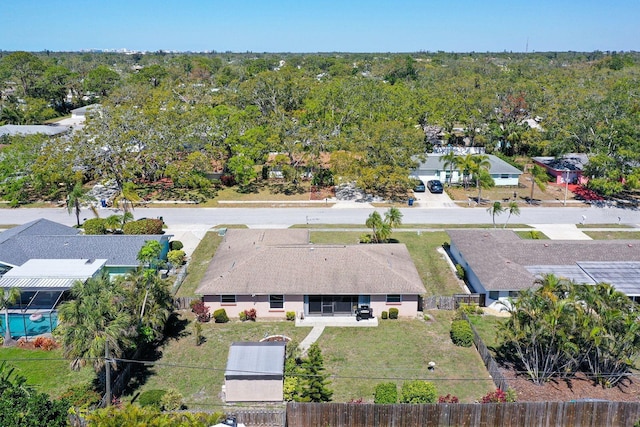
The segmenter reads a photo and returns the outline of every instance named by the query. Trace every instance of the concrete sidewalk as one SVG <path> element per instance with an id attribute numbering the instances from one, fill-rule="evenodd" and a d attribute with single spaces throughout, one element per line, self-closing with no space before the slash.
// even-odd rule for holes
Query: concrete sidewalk
<path id="1" fill-rule="evenodd" d="M 577 228 L 575 224 L 527 224 L 543 233 L 552 240 L 592 240 L 589 236 Z"/>

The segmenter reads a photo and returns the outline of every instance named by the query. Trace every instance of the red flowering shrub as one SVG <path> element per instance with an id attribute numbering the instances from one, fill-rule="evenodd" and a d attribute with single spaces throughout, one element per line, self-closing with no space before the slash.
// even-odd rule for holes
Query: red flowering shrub
<path id="1" fill-rule="evenodd" d="M 191 307 L 196 316 L 197 320 L 202 323 L 205 322 L 209 322 L 211 318 L 211 314 L 209 312 L 209 307 L 205 305 L 203 301 L 197 301 L 191 303 Z"/>
<path id="2" fill-rule="evenodd" d="M 481 402 L 482 403 L 505 403 L 509 400 L 507 400 L 507 396 L 505 392 L 498 388 L 495 391 L 487 393 L 486 395 L 482 397 Z"/>
<path id="3" fill-rule="evenodd" d="M 438 399 L 438 403 L 459 403 L 459 399 L 455 396 L 450 394 L 445 395 L 447 396 L 440 396 Z"/>
<path id="4" fill-rule="evenodd" d="M 50 351 L 58 347 L 57 343 L 53 339 L 39 336 L 33 342 L 34 348 L 38 348 L 46 351 Z"/>

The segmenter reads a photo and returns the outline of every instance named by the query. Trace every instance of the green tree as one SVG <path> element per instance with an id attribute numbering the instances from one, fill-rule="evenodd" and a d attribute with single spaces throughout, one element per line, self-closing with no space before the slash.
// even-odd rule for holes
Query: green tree
<path id="1" fill-rule="evenodd" d="M 327 381 L 328 375 L 325 371 L 322 354 L 318 345 L 315 343 L 310 346 L 308 352 L 308 356 L 303 361 L 301 366 L 304 373 L 303 384 L 301 394 L 301 400 L 311 402 L 326 402 L 330 401 L 333 394 L 332 390 L 328 388 L 329 382 Z"/>
<path id="2" fill-rule="evenodd" d="M 113 71 L 109 67 L 101 65 L 91 70 L 84 79 L 84 89 L 89 92 L 105 97 L 109 94 L 112 89 L 118 84 L 120 77 L 117 72 Z"/>
<path id="3" fill-rule="evenodd" d="M 494 229 L 496 228 L 496 224 L 495 219 L 496 215 L 500 215 L 500 214 L 504 213 L 505 209 L 499 201 L 494 201 L 493 203 L 487 210 L 492 217 L 492 218 Z"/>
<path id="4" fill-rule="evenodd" d="M 0 424 L 4 427 L 39 426 L 66 427 L 70 403 L 65 400 L 51 400 L 47 394 L 38 392 L 26 384 L 26 378 L 14 373 L 14 368 L 3 362 L 0 366 Z"/>
<path id="5" fill-rule="evenodd" d="M 520 214 L 520 209 L 517 202 L 515 201 L 511 201 L 506 209 L 508 212 L 508 216 L 503 227 L 505 229 L 507 225 L 511 216 L 514 215 L 519 216 Z"/>
<path id="6" fill-rule="evenodd" d="M 137 255 L 138 262 L 139 260 L 143 266 L 147 268 L 153 268 L 157 266 L 160 261 L 160 256 L 162 252 L 162 245 L 156 240 L 147 240 L 142 247 Z"/>
<path id="7" fill-rule="evenodd" d="M 373 243 L 380 243 L 385 240 L 390 233 L 389 224 L 384 221 L 381 216 L 376 210 L 370 214 L 365 223 L 366 226 L 372 230 L 371 236 Z"/>
<path id="8" fill-rule="evenodd" d="M 78 280 L 70 290 L 72 299 L 62 304 L 59 309 L 60 323 L 59 327 L 64 356 L 71 360 L 70 367 L 77 371 L 89 361 L 97 372 L 104 364 L 105 345 L 108 344 L 110 353 L 116 357 L 120 357 L 129 349 L 133 347 L 137 334 L 137 323 L 127 309 L 124 293 L 122 288 L 109 280 L 108 273 L 101 276 L 89 279 L 84 282 Z"/>
<path id="9" fill-rule="evenodd" d="M 449 173 L 446 181 L 449 187 L 451 186 L 454 168 L 457 168 L 460 162 L 460 158 L 455 153 L 452 149 L 445 154 L 441 158 L 443 162 L 443 166 L 445 169 L 449 169 Z"/>
<path id="10" fill-rule="evenodd" d="M 74 211 L 77 221 L 77 226 L 80 227 L 80 219 L 81 207 L 82 203 L 89 202 L 95 200 L 93 197 L 89 196 L 83 188 L 81 183 L 77 183 L 69 193 L 68 192 L 66 203 L 68 212 L 70 215 Z"/>
<path id="11" fill-rule="evenodd" d="M 490 186 L 493 181 L 488 171 L 491 166 L 488 156 L 484 155 L 475 155 L 471 158 L 473 159 L 471 172 L 474 177 L 476 182 L 476 186 L 478 190 L 478 203 L 482 202 L 481 194 L 483 186 Z"/>
<path id="12" fill-rule="evenodd" d="M 533 203 L 534 189 L 536 184 L 539 187 L 541 191 L 545 191 L 546 187 L 546 183 L 548 182 L 548 176 L 545 170 L 541 166 L 535 165 L 531 168 L 530 173 L 531 186 L 530 203 Z"/>

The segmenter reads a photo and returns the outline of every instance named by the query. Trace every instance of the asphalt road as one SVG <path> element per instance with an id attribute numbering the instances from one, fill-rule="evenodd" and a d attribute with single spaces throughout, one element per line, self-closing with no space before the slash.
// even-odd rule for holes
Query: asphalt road
<path id="1" fill-rule="evenodd" d="M 197 208 L 142 208 L 134 209 L 134 217 L 138 219 L 163 217 L 166 223 L 172 226 L 191 226 L 195 225 L 212 227 L 223 224 L 244 224 L 254 228 L 267 227 L 284 227 L 296 224 L 363 224 L 373 209 L 369 207 L 333 208 Z M 576 224 L 581 222 L 584 215 L 586 224 L 640 224 L 640 211 L 616 208 L 586 207 L 522 207 L 520 216 L 512 216 L 509 223 L 544 224 Z M 472 224 L 491 223 L 492 219 L 485 207 L 467 208 L 430 208 L 408 207 L 402 209 L 404 224 Z M 66 208 L 28 208 L 10 209 L 0 209 L 0 224 L 22 224 L 38 218 L 45 218 L 68 225 L 74 225 L 76 220 L 75 215 L 69 215 Z M 101 216 L 106 217 L 117 212 L 112 209 L 101 209 Z M 89 210 L 82 209 L 81 219 L 94 217 Z M 506 219 L 506 213 L 496 218 L 497 224 L 503 224 Z M 382 213 L 387 209 L 377 208 Z"/>

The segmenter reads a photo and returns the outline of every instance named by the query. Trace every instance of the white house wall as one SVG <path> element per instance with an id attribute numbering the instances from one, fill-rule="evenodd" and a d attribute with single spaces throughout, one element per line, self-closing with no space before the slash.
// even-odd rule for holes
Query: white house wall
<path id="1" fill-rule="evenodd" d="M 279 402 L 283 401 L 283 379 L 227 379 L 225 382 L 225 398 L 226 402 Z"/>

